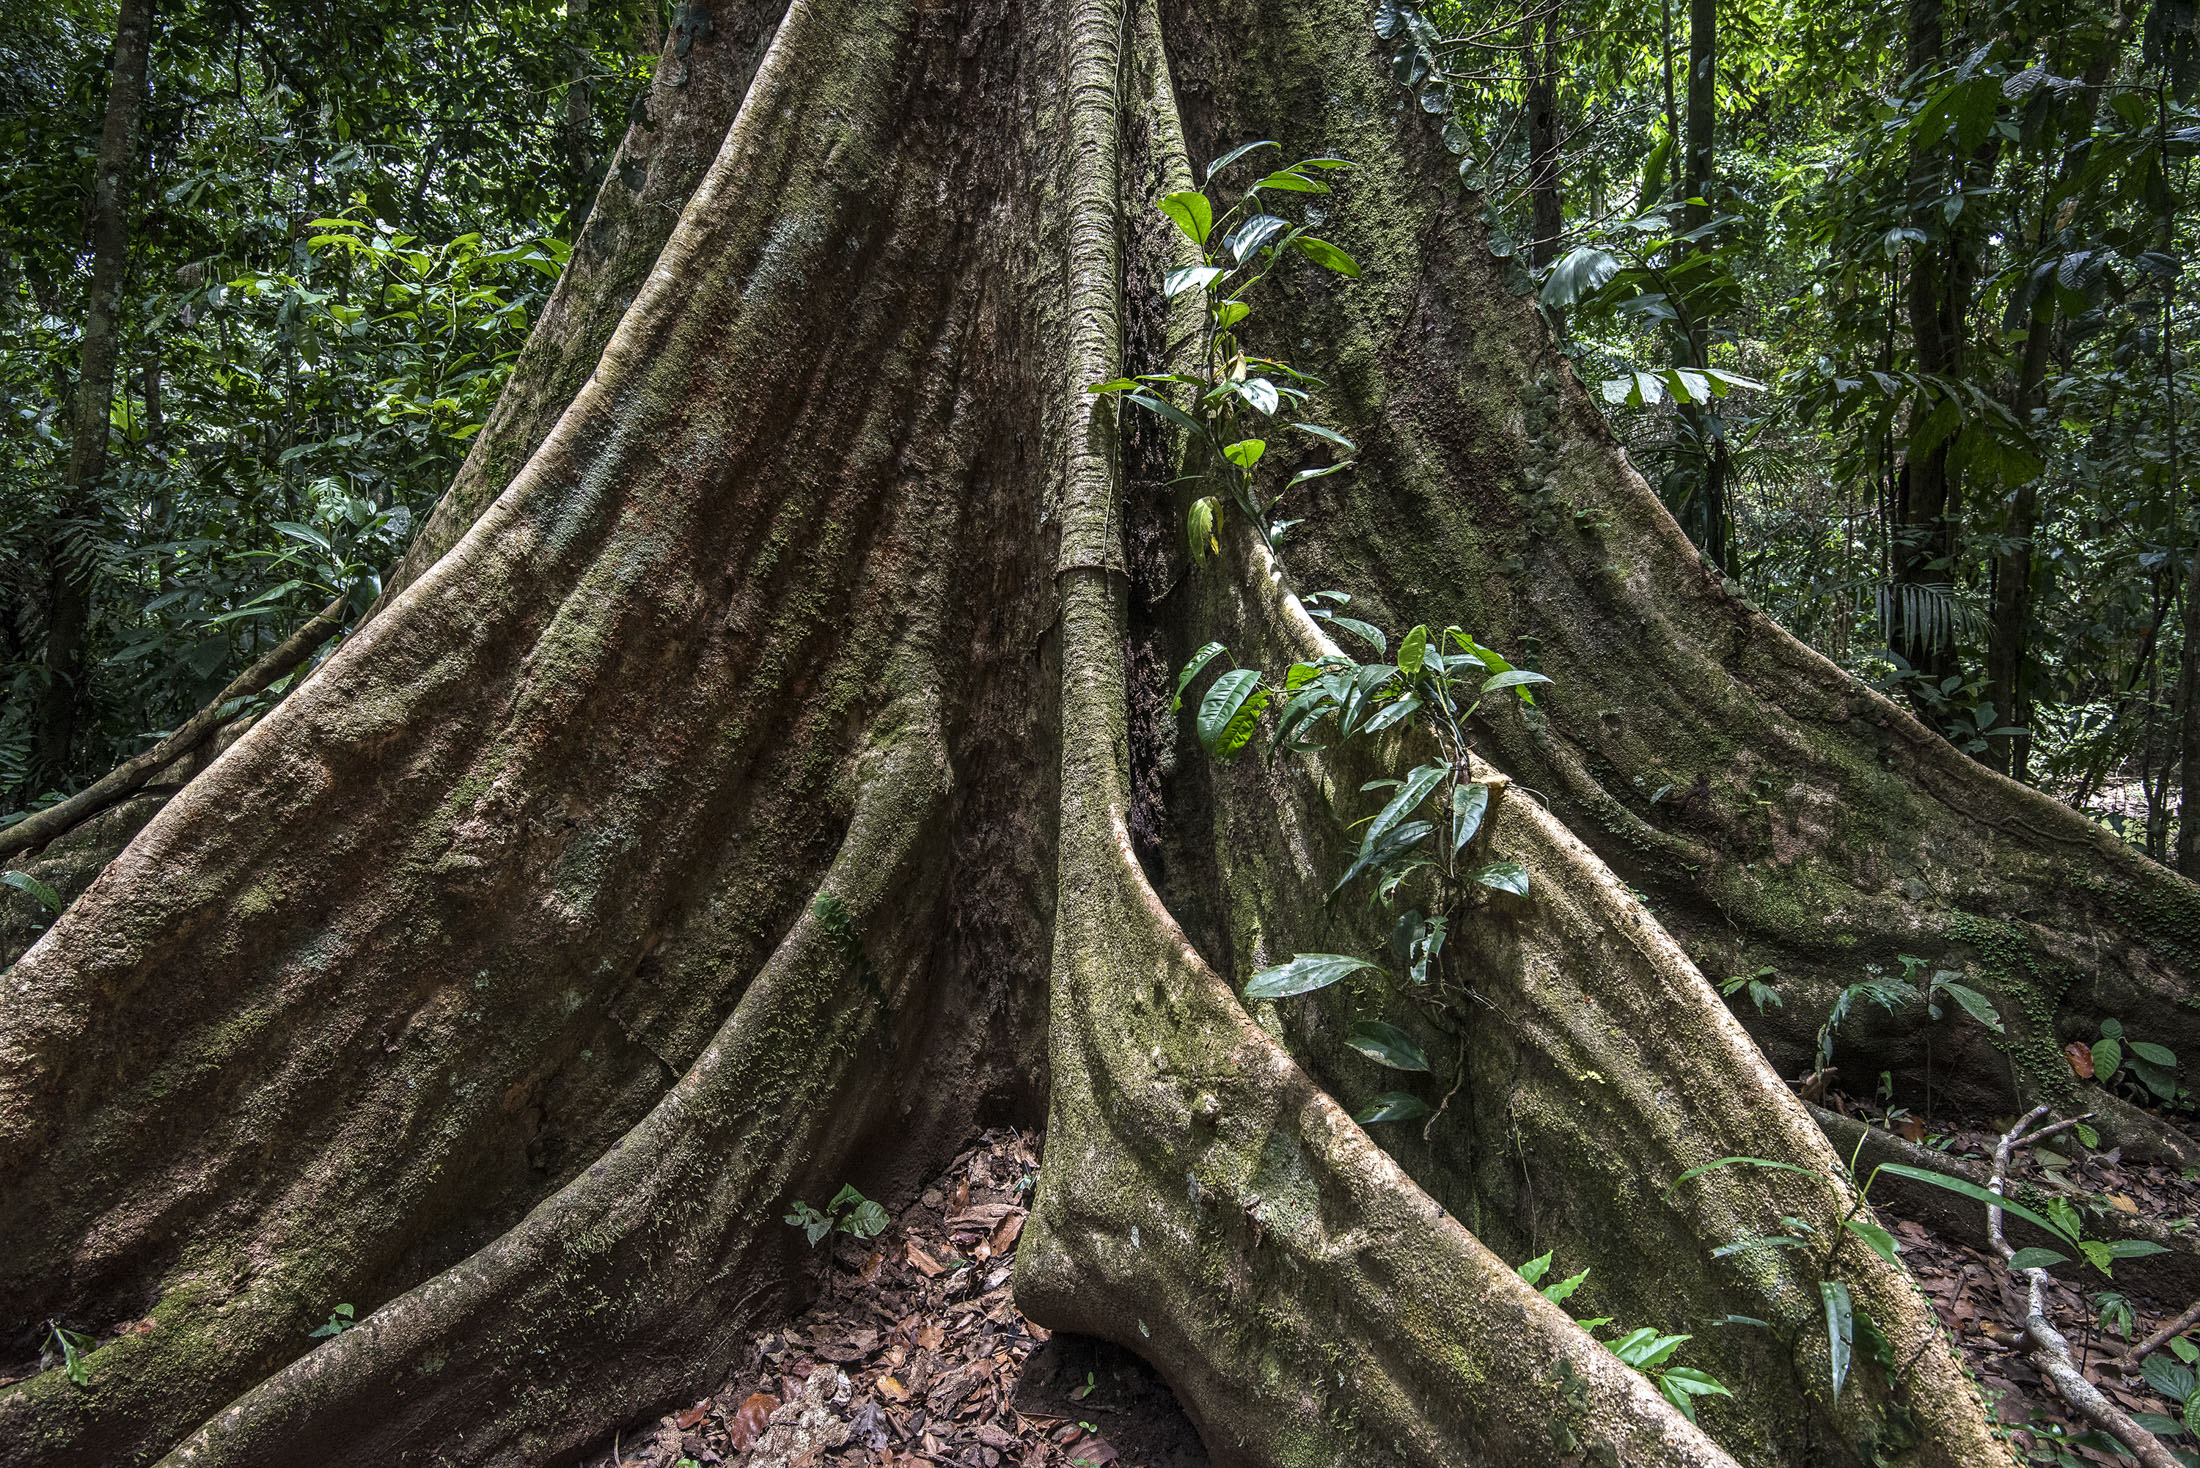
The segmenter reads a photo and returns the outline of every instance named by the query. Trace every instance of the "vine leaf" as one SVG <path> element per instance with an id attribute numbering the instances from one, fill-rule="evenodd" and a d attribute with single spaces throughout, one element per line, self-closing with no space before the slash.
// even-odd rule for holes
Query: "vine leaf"
<path id="1" fill-rule="evenodd" d="M 1516 862 L 1502 861 L 1484 866 L 1472 874 L 1472 882 L 1521 897 L 1525 897 L 1529 894 L 1530 880 L 1528 872 Z"/>
<path id="2" fill-rule="evenodd" d="M 1310 953 L 1297 955 L 1287 962 L 1256 973 L 1246 985 L 1244 995 L 1247 1000 L 1270 999 L 1300 994 L 1325 988 L 1361 969 L 1378 970 L 1378 965 L 1364 958 L 1348 955 Z"/>
<path id="3" fill-rule="evenodd" d="M 1489 801 L 1489 786 L 1480 782 L 1470 782 L 1455 786 L 1452 799 L 1453 814 L 1452 853 L 1454 857 L 1474 836 L 1481 826 Z"/>
<path id="4" fill-rule="evenodd" d="M 1426 1072 L 1431 1068 L 1423 1050 L 1402 1030 L 1385 1022 L 1365 1019 L 1353 1022 L 1347 1034 L 1345 1044 L 1372 1060 L 1396 1070 Z"/>
<path id="5" fill-rule="evenodd" d="M 1824 1306 L 1830 1355 L 1833 1398 L 1836 1403 L 1848 1375 L 1853 1348 L 1854 1326 L 1853 1305 L 1847 1285 L 1839 1280 L 1820 1281 L 1819 1288 Z"/>
<path id="6" fill-rule="evenodd" d="M 1253 151 L 1263 148 L 1280 148 L 1280 144 L 1271 140 L 1259 140 L 1244 144 L 1220 157 L 1209 165 L 1206 174 L 1207 179 L 1211 182 L 1219 172 Z"/>
<path id="7" fill-rule="evenodd" d="M 1407 1093 L 1394 1091 L 1380 1094 L 1359 1112 L 1354 1114 L 1354 1120 L 1363 1124 L 1390 1121 L 1412 1120 L 1427 1115 L 1430 1109 L 1425 1102 Z"/>
<path id="8" fill-rule="evenodd" d="M 1235 754 L 1250 739 L 1269 696 L 1262 686 L 1260 669 L 1237 668 L 1220 676 L 1209 690 L 1201 704 L 1197 719 L 1197 732 L 1203 746 L 1212 757 L 1223 759 Z"/>
<path id="9" fill-rule="evenodd" d="M 1432 763 L 1415 768 L 1402 783 L 1397 793 L 1376 816 L 1365 834 L 1361 848 L 1363 853 L 1417 807 L 1449 772 L 1447 765 Z"/>
<path id="10" fill-rule="evenodd" d="M 1360 265 L 1346 252 L 1327 242 L 1310 236 L 1300 235 L 1290 242 L 1306 257 L 1332 271 L 1355 278 L 1363 274 Z"/>
<path id="11" fill-rule="evenodd" d="M 1223 643 L 1211 641 L 1199 649 L 1179 674 L 1172 703 L 1172 713 L 1180 712 L 1185 690 L 1195 677 L 1215 658 L 1227 651 Z"/>
<path id="12" fill-rule="evenodd" d="M 0 881 L 31 896 L 54 913 L 61 913 L 67 905 L 56 890 L 44 882 L 25 872 L 11 870 L 0 873 Z"/>
<path id="13" fill-rule="evenodd" d="M 1204 246 L 1212 230 L 1212 207 L 1205 195 L 1197 191 L 1186 190 L 1172 193 L 1157 201 L 1156 207 L 1180 227 L 1195 245 Z"/>

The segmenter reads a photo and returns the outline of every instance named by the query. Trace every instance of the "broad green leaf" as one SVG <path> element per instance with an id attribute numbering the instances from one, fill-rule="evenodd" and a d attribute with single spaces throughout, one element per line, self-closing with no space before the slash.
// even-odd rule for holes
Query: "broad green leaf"
<path id="1" fill-rule="evenodd" d="M 1212 230 L 1213 216 L 1211 203 L 1202 193 L 1187 190 L 1172 193 L 1155 202 L 1156 207 L 1174 222 L 1195 245 L 1204 247 Z"/>
<path id="2" fill-rule="evenodd" d="M 1330 625 L 1352 633 L 1375 648 L 1378 657 L 1387 656 L 1387 638 L 1381 631 L 1365 621 L 1332 613 L 1324 613 L 1321 618 Z"/>
<path id="3" fill-rule="evenodd" d="M 1484 866 L 1473 873 L 1471 879 L 1474 883 L 1522 897 L 1527 897 L 1530 887 L 1529 873 L 1515 861 L 1501 861 Z"/>
<path id="4" fill-rule="evenodd" d="M 1214 324 L 1217 330 L 1227 330 L 1250 314 L 1250 306 L 1245 302 L 1233 299 L 1218 302 L 1214 309 Z"/>
<path id="5" fill-rule="evenodd" d="M 1528 1261 L 1517 1269 L 1518 1276 L 1531 1285 L 1537 1284 L 1547 1272 L 1553 1259 L 1553 1251 Z"/>
<path id="6" fill-rule="evenodd" d="M 2119 1259 L 2143 1257 L 2170 1252 L 2165 1246 L 2146 1240 L 2121 1240 L 2110 1243 L 2109 1252 L 2112 1257 Z"/>
<path id="7" fill-rule="evenodd" d="M 1898 1246 L 1892 1234 L 1882 1226 L 1860 1217 L 1852 1217 L 1845 1220 L 1843 1226 L 1865 1242 L 1888 1263 L 1895 1264 L 1899 1262 L 1897 1258 Z"/>
<path id="8" fill-rule="evenodd" d="M 1277 388 L 1265 378 L 1251 377 L 1236 384 L 1236 394 L 1256 411 L 1266 416 L 1273 415 L 1281 401 Z"/>
<path id="9" fill-rule="evenodd" d="M 1290 192 L 1313 193 L 1327 193 L 1331 191 L 1329 186 L 1286 169 L 1271 173 L 1261 179 L 1247 190 L 1272 189 Z"/>
<path id="10" fill-rule="evenodd" d="M 2004 1032 L 2004 1026 L 1997 1011 L 1985 995 L 1976 990 L 1957 983 L 1948 982 L 1941 985 L 1942 990 L 1951 996 L 1975 1019 L 1991 1031 L 1998 1034 Z"/>
<path id="11" fill-rule="evenodd" d="M 1265 455 L 1266 443 L 1262 439 L 1245 439 L 1225 446 L 1223 450 L 1225 457 L 1242 469 L 1250 470 Z"/>
<path id="12" fill-rule="evenodd" d="M 2127 1047 L 2133 1057 L 2157 1066 L 2174 1069 L 2178 1063 L 2174 1052 L 2156 1043 L 2133 1040 L 2127 1042 Z"/>
<path id="13" fill-rule="evenodd" d="M 1315 263 L 1335 272 L 1355 278 L 1361 275 L 1361 267 L 1349 254 L 1327 242 L 1310 236 L 1300 235 L 1291 242 L 1300 252 Z"/>
<path id="14" fill-rule="evenodd" d="M 1409 694 L 1385 705 L 1359 729 L 1362 734 L 1376 733 L 1410 717 L 1422 707 L 1423 702 L 1419 694 Z"/>
<path id="15" fill-rule="evenodd" d="M 1361 969 L 1379 970 L 1379 966 L 1367 959 L 1348 955 L 1311 953 L 1298 955 L 1287 962 L 1255 973 L 1243 992 L 1248 1000 L 1270 999 L 1300 994 L 1325 988 Z"/>
<path id="16" fill-rule="evenodd" d="M 1278 216 L 1260 213 L 1250 216 L 1233 229 L 1226 241 L 1226 246 L 1235 262 L 1242 264 L 1289 229 L 1289 222 Z"/>
<path id="17" fill-rule="evenodd" d="M 2096 1078 L 2104 1083 L 2111 1079 L 2114 1073 L 2122 1064 L 2122 1046 L 2116 1038 L 2104 1038 L 2089 1047 Z"/>
<path id="18" fill-rule="evenodd" d="M 1417 767 L 1409 773 L 1394 796 L 1376 816 L 1363 837 L 1363 852 L 1417 808 L 1449 773 L 1448 766 L 1440 763 L 1430 763 Z"/>
<path id="19" fill-rule="evenodd" d="M 1401 643 L 1397 661 L 1400 671 L 1410 678 L 1419 673 L 1428 648 L 1428 631 L 1425 625 L 1417 625 L 1407 633 Z"/>
<path id="20" fill-rule="evenodd" d="M 1402 824 L 1388 832 L 1379 842 L 1363 847 L 1351 865 L 1328 894 L 1333 898 L 1362 873 L 1387 866 L 1410 850 L 1432 832 L 1433 826 L 1425 821 L 1410 821 Z"/>
<path id="21" fill-rule="evenodd" d="M 2067 1256 L 2043 1247 L 2034 1246 L 2017 1250 L 2009 1262 L 2010 1269 L 2020 1271 L 2035 1268 L 2050 1268 L 2055 1265 L 2068 1262 Z"/>
<path id="22" fill-rule="evenodd" d="M 1291 487 L 1355 467 L 1356 460 L 1347 459 L 1332 464 L 1300 471 L 1292 476 L 1286 487 Z"/>
<path id="23" fill-rule="evenodd" d="M 1291 426 L 1311 436 L 1342 448 L 1348 453 L 1356 453 L 1356 446 L 1351 440 L 1332 430 L 1318 425 L 1295 421 Z"/>
<path id="24" fill-rule="evenodd" d="M 1205 429 L 1202 424 L 1179 408 L 1163 399 L 1142 392 L 1126 394 L 1126 400 L 1156 414 L 1196 435 L 1204 435 Z"/>
<path id="25" fill-rule="evenodd" d="M 1212 495 L 1195 500 L 1188 510 L 1187 535 L 1190 553 L 1196 562 L 1213 550 L 1220 550 L 1215 538 L 1215 528 L 1220 508 L 1219 501 Z"/>
<path id="26" fill-rule="evenodd" d="M 1885 1173 L 1921 1182 L 1991 1205 L 1998 1205 L 2008 1214 L 2020 1218 L 2074 1245 L 2079 1241 L 2071 1230 L 2020 1204 L 1992 1193 L 1984 1187 L 1964 1179 L 1901 1163 L 1885 1163 L 1874 1169 L 1873 1178 Z"/>
<path id="27" fill-rule="evenodd" d="M 28 894 L 54 913 L 61 913 L 67 905 L 58 892 L 43 881 L 25 872 L 10 870 L 0 873 L 0 882 Z"/>
<path id="28" fill-rule="evenodd" d="M 1660 1391 L 1670 1403 L 1692 1422 L 1696 1421 L 1693 1398 L 1701 1396 L 1716 1395 L 1732 1396 L 1731 1392 L 1713 1377 L 1694 1368 L 1682 1367 L 1667 1367 L 1657 1378 Z"/>
<path id="29" fill-rule="evenodd" d="M 1178 268 L 1167 273 L 1164 280 L 1164 295 L 1169 299 L 1190 291 L 1205 289 L 1224 274 L 1222 267 L 1202 266 Z"/>
<path id="30" fill-rule="evenodd" d="M 1458 853 L 1474 836 L 1480 827 L 1489 802 L 1489 786 L 1480 782 L 1466 782 L 1455 786 L 1453 792 L 1452 856 L 1456 857 Z"/>
<path id="31" fill-rule="evenodd" d="M 1404 1092 L 1386 1092 L 1375 1097 L 1369 1105 L 1354 1115 L 1354 1120 L 1362 1124 L 1416 1119 L 1429 1114 L 1430 1108 L 1418 1098 Z"/>
<path id="32" fill-rule="evenodd" d="M 1084 390 L 1089 393 L 1098 394 L 1138 390 L 1141 385 L 1139 380 L 1131 378 L 1118 378 L 1109 381 L 1090 385 Z"/>
<path id="33" fill-rule="evenodd" d="M 1280 144 L 1269 140 L 1259 140 L 1244 144 L 1223 155 L 1208 166 L 1205 177 L 1211 182 L 1216 174 L 1255 150 L 1263 148 L 1280 148 Z"/>
<path id="34" fill-rule="evenodd" d="M 1427 1072 L 1430 1068 L 1425 1052 L 1402 1030 L 1383 1021 L 1357 1020 L 1350 1026 L 1346 1038 L 1347 1045 L 1368 1058 L 1388 1067 L 1405 1071 Z"/>
<path id="35" fill-rule="evenodd" d="M 1820 1281 L 1819 1287 L 1824 1307 L 1831 1360 L 1831 1375 L 1833 1399 L 1837 1403 L 1849 1371 L 1853 1347 L 1854 1328 L 1853 1305 L 1846 1283 L 1838 1280 Z"/>
<path id="36" fill-rule="evenodd" d="M 1552 1302 L 1561 1304 L 1573 1294 L 1588 1277 L 1590 1270 L 1586 1269 L 1542 1289 L 1543 1296 Z"/>
<path id="37" fill-rule="evenodd" d="M 1496 674 L 1483 680 L 1479 691 L 1484 694 L 1537 684 L 1549 683 L 1553 681 L 1545 675 L 1530 671 L 1514 669 Z"/>
<path id="38" fill-rule="evenodd" d="M 1685 1334 L 1663 1335 L 1653 1327 L 1640 1327 L 1606 1344 L 1608 1348 L 1626 1364 L 1639 1370 L 1650 1370 L 1660 1365 L 1682 1344 L 1693 1337 Z"/>
<path id="39" fill-rule="evenodd" d="M 1200 648 L 1187 663 L 1179 674 L 1172 703 L 1172 712 L 1180 711 L 1184 692 L 1192 680 L 1211 662 L 1227 650 L 1221 642 L 1209 642 Z"/>
<path id="40" fill-rule="evenodd" d="M 2194 1394 L 2196 1382 L 2195 1373 L 2184 1365 L 2158 1353 L 2148 1356 L 2141 1364 L 2141 1372 L 2150 1386 L 2173 1401 L 2181 1404 Z"/>
<path id="41" fill-rule="evenodd" d="M 1597 291 L 1619 271 L 1620 263 L 1617 257 L 1602 249 L 1585 245 L 1574 249 L 1555 263 L 1540 295 L 1543 305 L 1555 307 L 1566 307 Z"/>
<path id="42" fill-rule="evenodd" d="M 1211 757 L 1224 760 L 1237 752 L 1251 737 L 1269 695 L 1261 685 L 1261 673 L 1259 669 L 1237 668 L 1220 676 L 1202 701 L 1197 717 L 1198 738 Z"/>

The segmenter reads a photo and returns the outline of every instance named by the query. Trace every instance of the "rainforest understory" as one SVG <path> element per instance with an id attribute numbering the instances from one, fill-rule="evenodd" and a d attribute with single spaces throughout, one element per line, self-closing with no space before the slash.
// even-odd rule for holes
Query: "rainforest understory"
<path id="1" fill-rule="evenodd" d="M 1983 1464 L 2016 1461 L 1927 1296 L 1877 1248 L 1730 1248 L 1790 1224 L 1836 1244 L 1862 1218 L 1838 1132 L 1786 1083 L 1814 1071 L 1819 1025 L 1866 969 L 1960 973 L 2003 1027 L 1857 1005 L 1833 1052 L 1849 1097 L 1886 1071 L 1897 1093 L 1976 1121 L 2052 1106 L 2135 1166 L 2200 1164 L 2186 1132 L 2077 1072 L 2064 1047 L 2108 1032 L 2199 1056 L 2200 891 L 2066 808 L 1976 763 L 1778 628 L 1698 555 L 1613 441 L 1441 145 L 1356 3 L 725 0 L 658 81 L 497 409 L 369 617 L 262 717 L 213 735 L 10 862 L 66 900 L 51 927 L 12 899 L 0 1045 L 0 1464 L 564 1463 L 706 1392 L 819 1287 L 791 1207 L 853 1186 L 898 1215 L 983 1127 L 1045 1129 L 1009 1288 L 1022 1319 L 1130 1350 L 1167 1382 L 1217 1464 Z M 1533 704 L 1485 705 L 1470 768 L 1491 794 L 1476 842 L 1524 869 L 1526 892 L 1477 892 L 1449 938 L 1470 1002 L 1439 1023 L 1369 973 L 1304 997 L 1241 1001 L 1246 979 L 1299 953 L 1380 949 L 1380 914 L 1326 899 L 1372 806 L 1352 757 L 1210 762 L 1170 700 L 1177 669 L 1212 640 L 1267 668 L 1335 652 L 1303 600 L 1324 589 L 1389 634 L 1455 625 L 1551 679 Z M 1160 283 L 1193 260 L 1151 201 L 1204 184 L 1207 161 L 1254 139 L 1353 164 L 1320 225 L 1363 273 L 1278 266 L 1263 344 L 1319 376 L 1358 464 L 1303 489 L 1305 521 L 1279 563 L 1239 517 L 1195 566 L 1181 527 L 1199 489 L 1174 437 L 1088 386 L 1170 363 L 1189 323 Z M 1346 1041 L 1356 1012 L 1403 1023 L 1429 1062 L 1427 1126 L 1352 1119 L 1395 1076 Z M 1575 1317 L 1691 1335 L 1684 1361 L 1725 1385 L 1687 1415 Z M 57 1323 L 91 1340 L 80 1366 L 22 1373 Z M 1544 1253 L 1586 1279 L 1562 1306 L 1517 1271 Z M 1784 1002 L 1729 1010 L 1718 981 L 1769 974 Z M 2161 1228 L 2165 1291 L 2195 1244 Z M 1828 1335 L 1831 1283 L 1863 1333 Z"/>

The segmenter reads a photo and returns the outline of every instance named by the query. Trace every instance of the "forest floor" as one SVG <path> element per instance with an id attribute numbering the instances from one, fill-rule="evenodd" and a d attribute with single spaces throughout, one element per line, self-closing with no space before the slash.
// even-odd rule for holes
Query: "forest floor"
<path id="1" fill-rule="evenodd" d="M 872 1242 L 839 1235 L 819 1247 L 824 1286 L 808 1310 L 784 1326 L 750 1337 L 721 1387 L 677 1412 L 629 1426 L 585 1460 L 586 1468 L 681 1468 L 686 1465 L 782 1468 L 1210 1468 L 1195 1429 L 1160 1378 L 1132 1353 L 1086 1337 L 1055 1336 L 1020 1315 L 1009 1295 L 1012 1260 L 1038 1164 L 1041 1135 L 1003 1129 L 985 1132 Z M 1883 1207 L 1909 1267 L 1958 1341 L 2022 1457 L 2061 1468 L 2124 1461 L 2111 1441 L 2077 1420 L 2012 1345 L 2023 1318 L 2022 1288 L 1983 1247 L 1983 1213 L 1978 1240 L 1948 1238 Z M 2173 1416 L 2177 1409 L 2139 1379 L 2126 1384 L 2108 1364 L 2126 1345 L 2102 1324 L 2103 1306 L 2122 1300 L 2135 1339 L 2191 1303 L 2119 1293 L 2112 1281 L 2086 1293 L 2058 1280 L 2053 1311 L 2093 1381 L 2128 1411 Z M 2045 1164 L 2107 1202 L 2165 1219 L 2193 1219 L 2200 1210 L 2200 1178 L 2099 1155 L 2059 1168 L 2052 1153 Z M 1985 1121 L 1919 1138 L 1958 1155 L 1990 1156 L 1997 1136 Z M 2014 1171 L 2036 1178 L 2043 1164 L 2027 1156 Z M 1872 1112 L 1836 1096 L 1852 1115 Z"/>

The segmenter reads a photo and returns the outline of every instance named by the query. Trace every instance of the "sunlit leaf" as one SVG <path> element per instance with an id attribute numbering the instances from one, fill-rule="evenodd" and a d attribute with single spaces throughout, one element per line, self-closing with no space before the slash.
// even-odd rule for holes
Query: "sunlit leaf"
<path id="1" fill-rule="evenodd" d="M 1243 991 L 1247 999 L 1256 1000 L 1286 997 L 1325 988 L 1360 970 L 1379 970 L 1379 966 L 1366 959 L 1350 955 L 1310 953 L 1297 955 L 1287 962 L 1256 973 Z"/>

